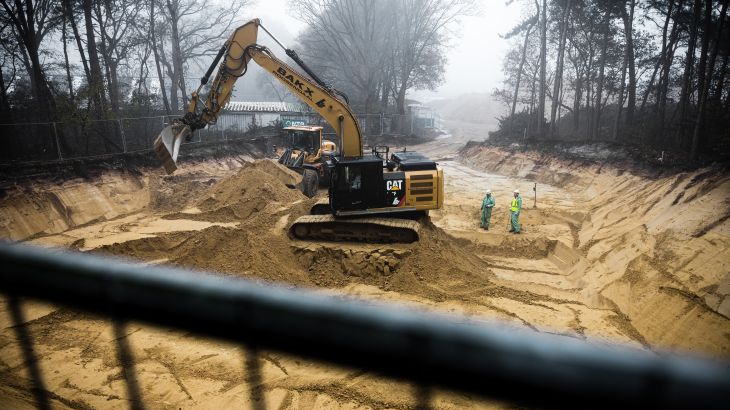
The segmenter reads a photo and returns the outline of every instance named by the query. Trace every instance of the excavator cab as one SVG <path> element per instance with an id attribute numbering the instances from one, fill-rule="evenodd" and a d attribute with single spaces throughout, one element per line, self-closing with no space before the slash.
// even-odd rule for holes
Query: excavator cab
<path id="1" fill-rule="evenodd" d="M 340 159 L 333 158 L 332 177 L 329 192 L 331 210 L 334 216 L 347 216 L 422 211 L 441 208 L 443 201 L 443 172 L 435 162 L 415 152 L 394 152 L 384 166 L 382 154 Z"/>
<path id="2" fill-rule="evenodd" d="M 341 215 L 345 215 L 351 212 L 356 212 L 361 214 L 363 209 L 381 208 L 384 204 L 383 177 L 383 171 L 382 160 L 373 156 L 368 156 L 357 159 L 343 160 L 334 160 L 333 180 L 330 186 L 330 194 L 332 210 Z"/>

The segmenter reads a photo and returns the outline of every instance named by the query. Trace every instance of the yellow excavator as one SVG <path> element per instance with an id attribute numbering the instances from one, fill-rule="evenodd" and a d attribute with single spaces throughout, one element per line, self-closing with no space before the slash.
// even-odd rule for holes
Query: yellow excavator
<path id="1" fill-rule="evenodd" d="M 334 129 L 338 140 L 337 151 L 325 163 L 328 176 L 328 201 L 324 204 L 320 203 L 312 209 L 312 214 L 300 217 L 289 228 L 290 235 L 300 239 L 377 242 L 412 242 L 418 240 L 419 223 L 418 218 L 430 210 L 439 209 L 443 204 L 443 170 L 434 162 L 415 152 L 391 152 L 381 147 L 365 156 L 360 128 L 344 94 L 329 86 L 307 67 L 294 51 L 286 48 L 262 26 L 258 19 L 253 19 L 235 30 L 222 47 L 204 76 L 198 89 L 193 93 L 185 115 L 164 129 L 154 143 L 154 149 L 168 173 L 174 172 L 181 142 L 195 131 L 216 122 L 221 110 L 229 100 L 236 80 L 245 74 L 251 59 L 284 85 L 296 96 L 320 114 Z M 268 48 L 256 43 L 259 28 L 265 31 L 309 77 L 305 76 L 274 56 Z M 200 107 L 200 92 L 223 57 L 204 104 Z"/>

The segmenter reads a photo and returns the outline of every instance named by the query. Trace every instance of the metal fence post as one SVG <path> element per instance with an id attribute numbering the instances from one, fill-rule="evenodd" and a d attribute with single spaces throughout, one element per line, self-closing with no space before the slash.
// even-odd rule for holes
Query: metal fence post
<path id="1" fill-rule="evenodd" d="M 54 138 L 56 143 L 57 153 L 59 161 L 63 160 L 62 154 L 60 146 L 60 142 L 58 136 L 56 124 L 54 121 L 53 123 L 51 123 L 53 126 Z"/>
<path id="2" fill-rule="evenodd" d="M 117 119 L 117 121 L 119 125 L 120 133 L 122 141 L 123 154 L 127 152 L 127 145 L 124 130 L 122 125 L 122 121 L 121 119 Z"/>

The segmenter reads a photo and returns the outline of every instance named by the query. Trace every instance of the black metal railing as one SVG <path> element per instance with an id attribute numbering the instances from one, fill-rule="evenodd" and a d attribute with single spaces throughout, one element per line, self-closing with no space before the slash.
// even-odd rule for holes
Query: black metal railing
<path id="1" fill-rule="evenodd" d="M 259 349 L 276 350 L 376 372 L 383 375 L 411 380 L 421 386 L 418 400 L 420 408 L 427 407 L 430 388 L 440 386 L 525 405 L 547 408 L 598 408 L 725 408 L 730 392 L 730 371 L 727 363 L 637 350 L 622 347 L 602 348 L 577 339 L 471 323 L 463 318 L 441 316 L 410 310 L 397 305 L 365 303 L 327 296 L 316 292 L 256 284 L 249 281 L 156 266 L 148 266 L 95 256 L 0 243 L 0 290 L 8 296 L 12 308 L 18 296 L 37 298 L 108 315 L 115 320 L 116 332 L 122 335 L 125 320 L 141 320 L 153 324 L 175 327 L 245 344 L 254 352 Z M 36 379 L 34 391 L 41 396 L 44 384 L 40 372 L 29 372 Z M 33 355 L 32 342 L 18 334 L 20 341 L 30 345 L 24 354 Z M 246 363 L 251 378 L 260 370 L 256 364 Z M 121 361 L 132 359 L 125 356 L 123 346 L 117 346 Z M 22 328 L 23 319 L 17 316 L 15 325 Z M 26 357 L 27 364 L 35 363 L 34 357 Z M 133 372 L 133 366 L 127 366 L 124 372 Z M 38 407 L 45 408 L 41 397 Z M 132 393 L 136 386 L 127 388 Z"/>

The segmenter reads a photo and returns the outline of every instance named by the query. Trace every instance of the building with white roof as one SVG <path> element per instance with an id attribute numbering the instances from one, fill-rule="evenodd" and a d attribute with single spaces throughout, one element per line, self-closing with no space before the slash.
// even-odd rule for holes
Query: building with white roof
<path id="1" fill-rule="evenodd" d="M 257 126 L 267 126 L 271 125 L 277 121 L 282 121 L 282 116 L 289 114 L 298 113 L 304 111 L 301 104 L 286 102 L 229 101 L 221 112 L 216 125 L 209 127 L 212 130 L 238 130 L 244 132 L 249 129 L 254 120 Z"/>

